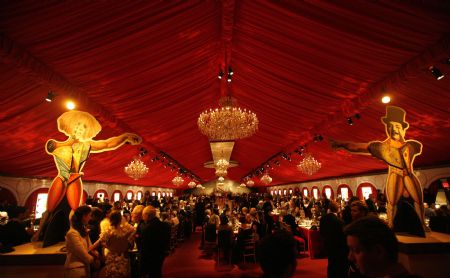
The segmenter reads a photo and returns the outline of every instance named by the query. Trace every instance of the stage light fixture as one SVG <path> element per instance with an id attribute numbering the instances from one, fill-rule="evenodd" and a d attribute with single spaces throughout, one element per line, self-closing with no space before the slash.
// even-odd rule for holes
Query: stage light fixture
<path id="1" fill-rule="evenodd" d="M 55 96 L 55 93 L 54 92 L 50 90 L 47 95 L 45 99 L 47 102 L 52 102 Z"/>
<path id="2" fill-rule="evenodd" d="M 390 103 L 391 99 L 389 96 L 383 96 L 381 100 L 382 102 L 382 103 L 386 104 Z"/>
<path id="3" fill-rule="evenodd" d="M 352 118 L 350 117 L 348 117 L 347 120 L 348 125 L 352 126 L 354 124 Z"/>
<path id="4" fill-rule="evenodd" d="M 224 74 L 223 70 L 220 70 L 218 75 L 218 79 L 222 79 L 224 75 Z"/>
<path id="5" fill-rule="evenodd" d="M 66 108 L 70 110 L 71 110 L 75 109 L 76 105 L 75 104 L 72 100 L 68 100 L 66 103 Z"/>
<path id="6" fill-rule="evenodd" d="M 230 83 L 231 83 L 232 79 L 232 75 L 228 74 L 227 77 L 227 82 Z"/>
<path id="7" fill-rule="evenodd" d="M 228 73 L 231 77 L 234 73 L 232 69 L 230 65 L 228 68 Z"/>
<path id="8" fill-rule="evenodd" d="M 361 117 L 359 113 L 358 113 L 354 115 L 355 119 L 359 120 Z"/>
<path id="9" fill-rule="evenodd" d="M 434 66 L 430 66 L 429 69 L 433 76 L 438 80 L 440 80 L 444 78 L 444 74 L 437 68 Z"/>

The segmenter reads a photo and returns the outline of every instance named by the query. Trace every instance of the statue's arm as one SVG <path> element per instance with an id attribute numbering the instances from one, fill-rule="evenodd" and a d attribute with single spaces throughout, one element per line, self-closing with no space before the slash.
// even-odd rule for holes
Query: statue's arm
<path id="1" fill-rule="evenodd" d="M 91 152 L 97 153 L 116 149 L 127 143 L 134 145 L 140 144 L 142 142 L 142 138 L 139 136 L 135 134 L 131 133 L 124 133 L 124 134 L 104 140 L 100 140 L 96 141 L 94 140 L 90 142 L 91 146 Z"/>
<path id="2" fill-rule="evenodd" d="M 337 141 L 330 138 L 329 140 L 331 147 L 333 150 L 337 150 L 342 149 L 352 153 L 362 154 L 366 155 L 370 155 L 369 148 L 368 150 L 369 143 L 363 143 L 347 142 Z"/>

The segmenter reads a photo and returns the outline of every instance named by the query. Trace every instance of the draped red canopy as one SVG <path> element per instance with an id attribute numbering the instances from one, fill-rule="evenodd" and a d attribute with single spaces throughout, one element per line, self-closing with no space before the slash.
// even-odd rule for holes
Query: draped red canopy
<path id="1" fill-rule="evenodd" d="M 41 1 L 7 1 L 0 6 L 0 131 L 0 175 L 51 178 L 57 173 L 53 160 L 43 149 L 48 138 L 63 140 L 67 137 L 57 131 L 56 118 L 65 111 L 63 101 L 70 96 L 77 100 L 79 110 L 88 111 L 96 117 L 104 128 L 96 139 L 103 139 L 124 132 L 134 132 L 142 136 L 148 153 L 143 159 L 149 168 L 148 176 L 135 182 L 124 174 L 123 169 L 139 151 L 137 147 L 126 146 L 113 152 L 92 155 L 85 168 L 85 180 L 151 186 L 173 187 L 171 181 L 180 167 L 188 169 L 184 186 L 192 179 L 206 181 L 214 178 L 214 170 L 203 167 L 203 163 L 212 159 L 207 138 L 197 129 L 197 118 L 202 111 L 216 106 L 221 95 L 231 92 L 242 108 L 251 109 L 259 118 L 259 131 L 252 137 L 237 141 L 231 157 L 240 165 L 229 170 L 229 178 L 239 181 L 269 162 L 272 185 L 385 170 L 386 166 L 375 159 L 331 151 L 326 138 L 366 142 L 385 138 L 385 130 L 379 119 L 385 114 L 385 105 L 379 101 L 383 94 L 390 93 L 393 104 L 405 109 L 410 126 L 406 136 L 424 142 L 423 154 L 416 159 L 416 167 L 443 165 L 449 162 L 450 142 L 447 138 L 450 126 L 450 75 L 438 82 L 427 68 L 432 65 L 450 74 L 450 65 L 444 61 L 450 57 L 450 5 L 444 1 L 341 1 L 337 3 L 321 1 L 225 1 L 156 1 L 138 2 L 116 1 L 81 2 Z M 303 175 L 295 167 L 302 158 L 294 150 L 304 144 L 314 157 L 322 163 L 322 169 L 312 176 Z M 217 78 L 218 71 L 231 65 L 235 73 L 230 86 Z M 167 166 L 169 160 L 153 159 L 162 151 L 169 155 L 178 167 Z M 49 90 L 57 92 L 53 103 L 43 101 Z M 345 119 L 357 113 L 361 116 L 351 127 Z M 313 137 L 319 133 L 325 140 L 314 144 Z M 292 161 L 282 159 L 279 153 L 286 153 Z M 259 178 L 253 175 L 256 184 L 261 185 Z"/>

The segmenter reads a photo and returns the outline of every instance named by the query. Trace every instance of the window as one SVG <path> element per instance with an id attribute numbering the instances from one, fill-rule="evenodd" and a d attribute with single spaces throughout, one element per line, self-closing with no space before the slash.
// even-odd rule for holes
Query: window
<path id="1" fill-rule="evenodd" d="M 151 196 L 157 196 L 155 194 L 157 193 L 153 192 L 152 191 Z"/>
<path id="2" fill-rule="evenodd" d="M 120 192 L 115 192 L 113 196 L 113 200 L 114 202 L 119 201 L 120 201 L 121 197 L 121 196 Z"/>
<path id="3" fill-rule="evenodd" d="M 143 192 L 139 191 L 137 193 L 137 200 L 141 200 L 142 198 L 142 193 Z"/>
<path id="4" fill-rule="evenodd" d="M 157 196 L 159 200 L 161 197 L 161 192 L 158 192 Z"/>
<path id="5" fill-rule="evenodd" d="M 47 207 L 47 202 L 48 194 L 46 193 L 39 193 L 37 196 L 36 206 L 35 207 L 35 218 L 37 219 L 42 218 L 42 214 L 46 211 Z"/>
<path id="6" fill-rule="evenodd" d="M 162 197 L 165 197 L 166 195 L 166 193 L 164 192 L 162 192 Z"/>
<path id="7" fill-rule="evenodd" d="M 313 197 L 316 199 L 318 199 L 318 194 L 319 196 L 318 192 L 318 188 L 313 188 Z"/>
<path id="8" fill-rule="evenodd" d="M 274 191 L 272 189 L 270 192 L 271 195 L 274 195 Z"/>
<path id="9" fill-rule="evenodd" d="M 128 200 L 132 200 L 133 198 L 133 192 L 132 191 L 128 191 L 127 194 L 127 198 Z"/>
<path id="10" fill-rule="evenodd" d="M 106 194 L 102 192 L 98 192 L 96 195 L 96 199 L 97 198 L 101 201 L 99 202 L 104 202 L 105 195 Z"/>
<path id="11" fill-rule="evenodd" d="M 169 193 L 170 197 L 173 197 L 173 193 L 171 192 Z"/>
<path id="12" fill-rule="evenodd" d="M 327 187 L 326 189 L 325 187 L 325 194 L 328 199 L 331 199 L 332 191 L 331 193 L 331 188 Z"/>
<path id="13" fill-rule="evenodd" d="M 361 191 L 364 199 L 368 199 L 370 194 L 372 194 L 372 187 L 368 186 L 365 186 L 361 188 Z"/>
<path id="14" fill-rule="evenodd" d="M 283 191 L 283 195 L 287 195 L 287 190 L 285 188 Z"/>
<path id="15" fill-rule="evenodd" d="M 347 187 L 341 187 L 340 192 L 341 190 L 341 196 L 344 201 L 347 201 L 349 197 L 349 193 L 348 195 L 349 192 Z"/>
<path id="16" fill-rule="evenodd" d="M 289 189 L 289 194 L 292 195 L 293 191 L 292 189 Z"/>
<path id="17" fill-rule="evenodd" d="M 306 197 L 308 197 L 308 190 L 309 189 L 305 188 L 303 190 L 303 195 Z"/>

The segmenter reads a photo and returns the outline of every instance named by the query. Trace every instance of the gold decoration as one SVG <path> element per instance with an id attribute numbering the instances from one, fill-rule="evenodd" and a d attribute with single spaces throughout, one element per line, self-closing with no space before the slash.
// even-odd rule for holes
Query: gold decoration
<path id="1" fill-rule="evenodd" d="M 198 119 L 198 126 L 202 134 L 206 135 L 211 140 L 221 141 L 241 139 L 252 136 L 258 130 L 258 120 L 256 114 L 250 111 L 236 106 L 236 101 L 231 97 L 223 97 L 220 101 L 220 108 L 212 109 L 207 110 L 201 113 Z"/>
<path id="2" fill-rule="evenodd" d="M 148 169 L 144 163 L 138 158 L 134 158 L 124 169 L 124 171 L 127 175 L 135 180 L 137 180 L 144 177 L 148 172 Z"/>
<path id="3" fill-rule="evenodd" d="M 298 170 L 305 174 L 309 175 L 313 175 L 314 174 L 321 168 L 321 163 L 316 160 L 310 153 L 306 153 L 308 154 L 305 154 L 305 158 L 297 165 Z"/>

